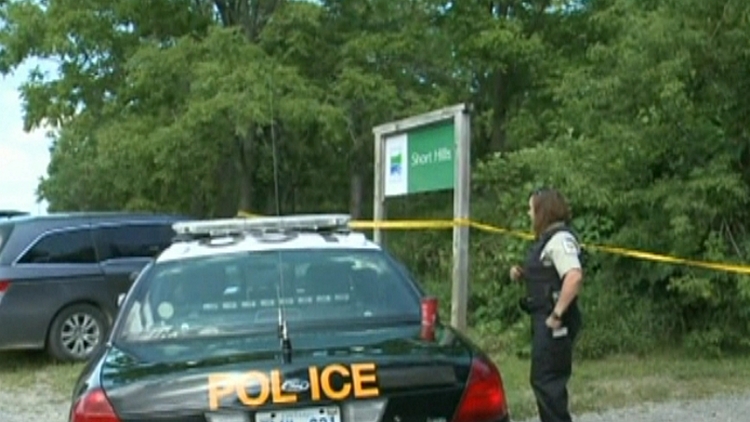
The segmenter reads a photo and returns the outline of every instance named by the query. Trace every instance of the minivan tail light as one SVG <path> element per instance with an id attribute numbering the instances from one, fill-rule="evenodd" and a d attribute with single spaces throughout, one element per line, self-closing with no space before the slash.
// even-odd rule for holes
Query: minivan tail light
<path id="1" fill-rule="evenodd" d="M 475 357 L 472 361 L 470 372 L 466 387 L 457 411 L 452 422 L 492 422 L 501 420 L 507 416 L 508 409 L 504 387 L 501 375 L 498 369 L 489 359 L 481 357 Z"/>
<path id="2" fill-rule="evenodd" d="M 71 418 L 71 422 L 121 422 L 104 392 L 100 387 L 87 393 L 77 401 L 72 411 Z"/>
<path id="3" fill-rule="evenodd" d="M 1 302 L 5 294 L 8 290 L 10 288 L 11 282 L 8 280 L 0 280 L 0 302 Z"/>

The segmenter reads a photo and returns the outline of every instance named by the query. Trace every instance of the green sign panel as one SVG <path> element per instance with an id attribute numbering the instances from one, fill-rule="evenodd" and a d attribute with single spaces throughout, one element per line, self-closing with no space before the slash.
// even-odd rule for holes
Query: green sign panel
<path id="1" fill-rule="evenodd" d="M 390 136 L 385 139 L 385 197 L 396 196 L 424 192 L 450 189 L 454 187 L 456 149 L 454 123 L 452 119 L 439 123 L 414 129 L 406 133 Z"/>

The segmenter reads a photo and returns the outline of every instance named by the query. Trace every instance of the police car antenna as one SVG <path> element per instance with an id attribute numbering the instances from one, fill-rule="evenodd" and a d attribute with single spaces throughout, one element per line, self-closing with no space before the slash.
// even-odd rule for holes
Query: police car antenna
<path id="1" fill-rule="evenodd" d="M 280 343 L 283 363 L 291 363 L 291 356 L 292 352 L 291 341 L 288 334 L 288 330 L 285 306 L 283 302 L 284 288 L 284 274 L 281 257 L 281 251 L 277 252 L 280 281 L 277 287 L 278 315 L 278 326 Z M 273 82 L 273 72 L 270 72 L 268 81 L 270 94 L 269 96 L 271 116 L 271 130 L 272 152 L 274 183 L 274 191 L 276 215 L 280 217 L 280 204 L 279 191 L 278 170 L 277 149 L 275 133 L 275 119 L 274 98 L 275 94 Z"/>
<path id="2" fill-rule="evenodd" d="M 282 301 L 282 295 L 281 293 L 283 289 L 281 285 L 277 286 L 278 316 L 278 326 L 280 343 L 282 355 L 282 363 L 291 363 L 291 358 L 292 350 L 291 341 L 288 334 L 288 327 L 287 325 L 285 307 Z M 279 269 L 280 269 L 280 277 L 283 281 L 283 272 L 281 269 L 281 251 L 277 252 Z"/>

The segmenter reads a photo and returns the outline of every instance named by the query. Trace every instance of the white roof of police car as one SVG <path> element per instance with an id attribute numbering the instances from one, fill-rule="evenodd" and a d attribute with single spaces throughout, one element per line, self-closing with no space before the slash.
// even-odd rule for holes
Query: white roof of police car
<path id="1" fill-rule="evenodd" d="M 269 242 L 252 235 L 245 236 L 238 241 L 234 242 L 228 237 L 217 237 L 211 240 L 210 244 L 203 240 L 193 240 L 171 244 L 157 259 L 157 262 L 171 261 L 175 260 L 243 252 L 278 250 L 317 249 L 335 249 L 346 248 L 351 249 L 374 250 L 380 249 L 379 245 L 367 239 L 363 233 L 353 232 L 346 234 L 327 234 L 328 240 L 323 234 L 303 232 L 290 239 L 282 242 Z M 268 234 L 269 237 L 280 236 L 273 234 Z M 224 241 L 225 245 L 219 246 Z M 335 241 L 329 238 L 334 237 Z"/>

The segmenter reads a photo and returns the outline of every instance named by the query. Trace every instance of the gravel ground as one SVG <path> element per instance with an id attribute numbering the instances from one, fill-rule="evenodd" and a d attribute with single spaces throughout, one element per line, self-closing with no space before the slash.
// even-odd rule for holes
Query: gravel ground
<path id="1" fill-rule="evenodd" d="M 747 422 L 750 411 L 750 394 L 739 396 L 726 396 L 709 399 L 686 402 L 681 401 L 646 405 L 597 413 L 584 414 L 573 419 L 578 422 L 604 422 L 627 421 L 652 422 Z M 51 394 L 40 384 L 35 391 L 26 391 L 19 393 L 8 391 L 0 391 L 0 422 L 67 422 L 68 402 L 66 397 Z M 523 422 L 538 422 L 538 419 L 531 418 Z"/>
<path id="2" fill-rule="evenodd" d="M 8 391 L 0 390 L 0 421 L 5 422 L 67 422 L 67 417 L 69 409 L 69 402 L 67 397 L 50 392 L 49 388 L 40 383 L 34 389 L 26 390 L 21 392 L 13 390 Z"/>
<path id="3" fill-rule="evenodd" d="M 572 418 L 577 422 L 608 422 L 623 421 L 658 422 L 748 422 L 750 412 L 750 395 L 739 395 L 737 396 L 724 396 L 701 400 L 687 401 L 677 401 L 653 404 L 646 404 L 641 406 L 607 411 L 599 413 L 589 413 Z M 531 418 L 523 422 L 538 422 L 538 419 Z"/>

